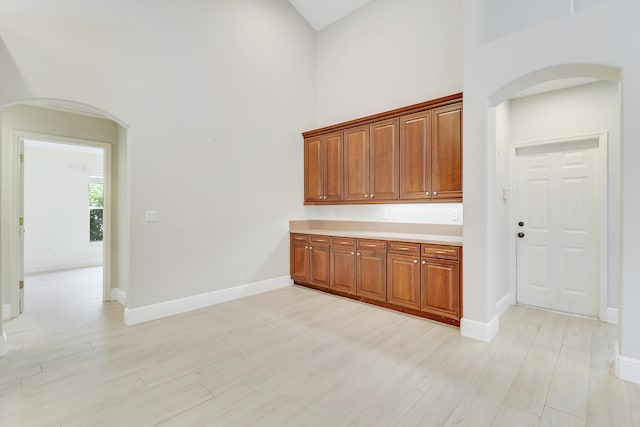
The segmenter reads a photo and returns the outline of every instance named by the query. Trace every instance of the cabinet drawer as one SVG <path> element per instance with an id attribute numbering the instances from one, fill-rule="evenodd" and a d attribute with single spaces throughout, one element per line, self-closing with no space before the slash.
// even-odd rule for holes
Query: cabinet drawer
<path id="1" fill-rule="evenodd" d="M 415 243 L 397 242 L 388 242 L 388 251 L 390 252 L 409 255 L 420 255 L 420 244 Z"/>
<path id="2" fill-rule="evenodd" d="M 425 257 L 456 260 L 459 259 L 459 247 L 455 246 L 446 246 L 426 245 L 422 245 L 422 256 Z"/>
<path id="3" fill-rule="evenodd" d="M 336 237 L 332 237 L 331 240 L 331 246 L 333 247 L 342 248 L 346 248 L 355 249 L 356 247 L 356 239 L 348 238 Z"/>
<path id="4" fill-rule="evenodd" d="M 331 238 L 327 236 L 315 235 L 311 235 L 310 240 L 312 244 L 319 246 L 327 246 L 330 244 Z"/>
<path id="5" fill-rule="evenodd" d="M 297 242 L 305 243 L 309 243 L 309 235 L 303 234 L 296 234 L 292 233 L 291 236 L 291 240 Z"/>
<path id="6" fill-rule="evenodd" d="M 382 251 L 386 251 L 386 242 L 384 241 L 370 240 L 358 240 L 357 247 L 361 250 L 369 250 Z"/>

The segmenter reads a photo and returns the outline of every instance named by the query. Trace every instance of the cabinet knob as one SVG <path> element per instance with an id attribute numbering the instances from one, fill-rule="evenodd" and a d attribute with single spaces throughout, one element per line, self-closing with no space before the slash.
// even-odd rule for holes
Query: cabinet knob
<path id="1" fill-rule="evenodd" d="M 430 195 L 430 192 L 428 192 L 424 193 L 428 196 Z"/>
<path id="2" fill-rule="evenodd" d="M 308 246 L 303 247 L 306 249 L 308 249 Z"/>
<path id="3" fill-rule="evenodd" d="M 419 262 L 417 260 L 413 260 L 413 263 L 416 264 Z"/>
<path id="4" fill-rule="evenodd" d="M 422 265 L 426 265 L 426 261 L 423 260 L 421 263 Z"/>
<path id="5" fill-rule="evenodd" d="M 370 198 L 374 198 L 374 194 L 372 194 L 371 193 Z"/>
<path id="6" fill-rule="evenodd" d="M 350 252 L 350 256 L 351 254 L 353 257 L 354 253 L 355 252 Z"/>
<path id="7" fill-rule="evenodd" d="M 363 196 L 366 198 L 370 197 L 366 194 Z"/>
<path id="8" fill-rule="evenodd" d="M 362 255 L 358 252 L 357 255 L 358 256 Z"/>
<path id="9" fill-rule="evenodd" d="M 309 249 L 310 250 L 314 249 L 310 246 Z"/>
<path id="10" fill-rule="evenodd" d="M 327 198 L 327 196 L 323 196 L 323 199 L 326 200 Z"/>
<path id="11" fill-rule="evenodd" d="M 319 196 L 319 199 L 322 200 L 323 198 L 323 196 Z"/>
<path id="12" fill-rule="evenodd" d="M 433 194 L 435 197 L 438 193 L 437 192 L 433 192 Z"/>

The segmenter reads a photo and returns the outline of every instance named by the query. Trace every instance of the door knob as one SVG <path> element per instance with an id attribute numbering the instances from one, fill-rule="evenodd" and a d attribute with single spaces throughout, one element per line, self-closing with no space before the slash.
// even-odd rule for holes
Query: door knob
<path id="1" fill-rule="evenodd" d="M 520 238 L 522 238 L 526 235 L 522 232 L 520 232 L 516 235 Z"/>
<path id="2" fill-rule="evenodd" d="M 524 227 L 524 223 L 525 222 L 522 221 L 518 222 L 518 226 L 522 227 L 523 225 Z"/>

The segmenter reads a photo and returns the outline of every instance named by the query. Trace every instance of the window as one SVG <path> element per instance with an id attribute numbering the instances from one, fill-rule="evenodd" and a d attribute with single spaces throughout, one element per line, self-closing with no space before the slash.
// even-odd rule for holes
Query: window
<path id="1" fill-rule="evenodd" d="M 104 177 L 100 176 L 89 176 L 89 234 L 91 242 L 101 242 L 103 239 L 103 234 L 104 226 L 103 221 L 104 199 Z"/>

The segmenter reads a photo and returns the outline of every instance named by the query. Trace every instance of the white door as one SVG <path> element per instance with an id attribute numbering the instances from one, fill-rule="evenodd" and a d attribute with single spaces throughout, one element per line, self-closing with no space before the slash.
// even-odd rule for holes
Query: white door
<path id="1" fill-rule="evenodd" d="M 517 183 L 517 301 L 523 304 L 594 317 L 598 315 L 599 267 L 598 230 L 598 201 L 597 170 L 598 140 L 550 144 L 518 149 L 516 153 Z"/>

